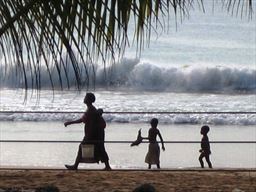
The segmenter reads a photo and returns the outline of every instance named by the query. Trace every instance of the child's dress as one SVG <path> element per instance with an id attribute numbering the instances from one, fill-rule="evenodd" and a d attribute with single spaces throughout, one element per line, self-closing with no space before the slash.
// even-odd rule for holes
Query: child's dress
<path id="1" fill-rule="evenodd" d="M 148 152 L 145 158 L 145 162 L 149 164 L 158 164 L 160 163 L 159 159 L 160 155 L 160 149 L 158 143 L 150 143 L 148 148 Z"/>
<path id="2" fill-rule="evenodd" d="M 149 131 L 149 143 L 150 141 L 148 148 L 148 152 L 145 158 L 145 162 L 149 164 L 158 164 L 161 162 L 159 161 L 160 155 L 160 149 L 158 144 L 156 140 L 156 137 L 159 132 L 159 130 L 157 129 L 150 128 Z"/>

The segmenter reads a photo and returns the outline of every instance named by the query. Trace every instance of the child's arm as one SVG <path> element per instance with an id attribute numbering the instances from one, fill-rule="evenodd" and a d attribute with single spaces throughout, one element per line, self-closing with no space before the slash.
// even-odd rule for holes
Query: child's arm
<path id="1" fill-rule="evenodd" d="M 161 141 L 162 146 L 162 150 L 165 151 L 164 142 L 160 132 L 158 132 L 159 137 Z"/>
<path id="2" fill-rule="evenodd" d="M 143 139 L 149 140 L 149 137 L 140 137 Z"/>
<path id="3" fill-rule="evenodd" d="M 142 141 L 144 139 L 149 140 L 149 136 L 147 137 L 143 137 L 141 136 Z"/>

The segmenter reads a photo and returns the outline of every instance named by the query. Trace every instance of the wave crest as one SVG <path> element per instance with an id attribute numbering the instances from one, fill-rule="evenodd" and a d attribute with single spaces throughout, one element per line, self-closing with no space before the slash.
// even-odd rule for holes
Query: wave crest
<path id="1" fill-rule="evenodd" d="M 242 69 L 233 67 L 209 67 L 211 66 L 204 67 L 200 66 L 196 67 L 188 66 L 177 67 L 177 66 L 169 68 L 159 67 L 151 63 L 141 62 L 137 59 L 132 59 L 124 58 L 121 62 L 104 69 L 100 68 L 95 69 L 96 71 L 96 87 L 102 87 L 106 86 L 114 88 L 126 88 L 144 91 L 162 91 L 185 92 L 229 92 L 233 91 L 238 92 L 256 92 L 256 70 L 247 68 Z M 2 86 L 11 88 L 12 87 L 17 87 L 18 80 L 15 81 L 16 75 L 15 68 L 9 70 L 7 75 L 1 75 Z M 40 80 L 42 88 L 50 88 L 49 76 L 47 70 L 41 70 L 40 75 L 41 79 Z M 70 87 L 75 86 L 75 77 L 72 69 L 68 69 Z M 58 72 L 53 69 L 52 74 L 54 85 L 60 86 L 58 83 Z M 67 87 L 67 83 L 63 77 L 63 87 Z M 64 76 L 64 71 L 60 73 Z M 27 83 L 31 85 L 32 81 Z M 2 72 L 3 67 L 0 66 Z"/>
<path id="2" fill-rule="evenodd" d="M 250 69 L 243 69 L 223 67 L 191 67 L 187 66 L 183 67 L 177 67 L 167 68 L 159 67 L 150 63 L 143 63 L 136 60 L 126 59 L 122 63 L 114 65 L 110 77 L 110 81 L 112 86 L 125 86 L 136 90 L 153 91 L 163 91 L 186 92 L 206 92 L 213 91 L 228 92 L 233 91 L 256 92 L 256 70 Z M 102 82 L 98 82 L 97 81 L 98 85 Z"/>

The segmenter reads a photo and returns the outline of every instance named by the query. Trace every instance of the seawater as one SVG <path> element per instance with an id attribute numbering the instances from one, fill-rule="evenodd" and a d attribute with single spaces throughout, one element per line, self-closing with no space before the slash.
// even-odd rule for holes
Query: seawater
<path id="1" fill-rule="evenodd" d="M 96 99 L 95 106 L 101 108 L 105 111 L 104 116 L 107 122 L 130 123 L 145 123 L 149 122 L 150 118 L 157 117 L 161 123 L 168 124 L 202 124 L 225 125 L 256 125 L 256 113 L 248 114 L 242 112 L 256 112 L 256 94 L 227 94 L 205 93 L 182 93 L 160 92 L 155 92 L 121 91 L 116 90 L 108 91 L 103 91 L 95 90 Z M 87 91 L 79 92 L 74 91 L 56 91 L 53 96 L 52 90 L 42 90 L 40 93 L 40 98 L 34 97 L 32 92 L 27 92 L 28 96 L 27 100 L 24 100 L 24 92 L 21 90 L 14 90 L 6 89 L 0 91 L 1 97 L 0 105 L 1 109 L 0 118 L 1 121 L 64 121 L 79 118 L 86 109 L 86 105 L 82 102 Z M 215 114 L 198 114 L 193 112 L 217 112 Z M 234 114 L 218 114 L 218 112 L 238 112 Z M 29 112 L 31 113 L 16 113 L 11 111 Z M 117 112 L 134 112 L 133 114 L 119 113 Z M 146 112 L 155 112 L 155 114 L 149 114 Z M 165 114 L 157 114 L 165 111 Z M 33 113 L 33 111 L 40 112 L 42 113 Z M 186 114 L 186 112 L 192 112 L 191 114 Z M 175 112 L 180 112 L 180 114 L 175 114 Z M 45 112 L 53 112 L 51 113 L 43 113 Z M 81 112 L 79 113 L 71 113 L 73 112 Z"/>
<path id="2" fill-rule="evenodd" d="M 170 26 L 164 31 L 159 27 L 156 34 L 152 32 L 150 47 L 145 47 L 139 55 L 135 46 L 130 46 L 125 53 L 125 58 L 104 69 L 99 64 L 95 69 L 96 75 L 95 86 L 89 87 L 89 91 L 95 92 L 97 99 L 95 105 L 101 108 L 106 112 L 237 112 L 256 112 L 256 58 L 255 54 L 256 46 L 256 27 L 255 16 L 251 20 L 230 15 L 216 5 L 213 13 L 211 1 L 206 1 L 206 13 L 191 10 L 189 19 L 181 21 L 177 19 L 178 28 L 175 27 L 176 21 L 170 17 Z M 78 92 L 74 90 L 75 80 L 73 70 L 68 68 L 71 89 L 66 91 L 67 81 L 63 78 L 64 91 L 57 91 L 60 87 L 56 69 L 52 68 L 52 74 L 55 91 L 52 91 L 47 70 L 41 70 L 41 87 L 40 96 L 34 91 L 22 89 L 22 81 L 16 77 L 16 68 L 10 66 L 7 71 L 3 64 L 4 60 L 0 58 L 0 111 L 6 113 L 0 113 L 0 139 L 59 139 L 82 140 L 82 125 L 66 128 L 62 127 L 64 121 L 79 118 L 86 108 L 82 101 L 86 90 Z M 256 140 L 255 130 L 256 120 L 255 114 L 138 114 L 117 114 L 105 113 L 104 117 L 108 124 L 105 137 L 110 140 L 131 140 L 135 139 L 138 129 L 142 127 L 144 136 L 148 127 L 148 122 L 153 117 L 159 118 L 160 127 L 164 134 L 164 138 L 168 140 L 195 140 L 200 141 L 199 127 L 203 124 L 209 124 L 211 128 L 210 140 Z M 0 143 L 0 153 L 1 165 L 26 166 L 62 166 L 66 163 L 72 163 L 76 154 L 77 144 L 34 144 Z M 219 167 L 255 167 L 255 144 L 213 144 L 213 165 Z M 169 144 L 165 153 L 161 153 L 162 167 L 191 167 L 198 166 L 198 144 Z M 107 144 L 107 149 L 110 155 L 112 165 L 116 167 L 144 167 L 144 158 L 147 148 L 146 144 L 131 149 L 128 145 Z M 42 113 L 11 113 L 7 111 L 41 111 Z M 28 80 L 28 85 L 32 89 L 32 81 Z M 256 6 L 253 0 L 253 9 L 256 10 Z M 58 113 L 64 111 L 69 112 L 68 114 Z M 44 113 L 46 111 L 52 111 L 52 114 Z M 80 114 L 72 113 L 79 110 Z M 59 72 L 64 76 L 64 71 Z"/>
<path id="3" fill-rule="evenodd" d="M 41 140 L 64 141 L 77 141 L 77 143 L 0 143 L 0 167 L 33 167 L 64 168 L 64 164 L 72 164 L 76 156 L 79 143 L 83 137 L 83 125 L 72 125 L 68 127 L 64 127 L 62 122 L 29 122 L 24 121 L 20 122 L 1 122 L 0 131 L 0 136 L 2 140 Z M 130 141 L 127 143 L 106 143 L 106 149 L 110 158 L 110 163 L 112 168 L 131 169 L 146 169 L 147 165 L 144 161 L 148 147 L 148 143 L 143 143 L 138 146 L 130 147 L 130 142 L 135 141 L 139 128 L 142 132 L 142 136 L 146 136 L 149 128 L 149 124 L 133 123 L 108 123 L 105 130 L 106 136 L 106 141 Z M 210 157 L 214 168 L 256 168 L 256 147 L 255 143 L 244 144 L 224 143 L 211 143 L 211 149 L 212 153 Z M 191 168 L 200 167 L 198 159 L 199 155 L 200 143 L 165 143 L 166 151 L 161 151 L 160 160 L 162 168 Z M 232 126 L 228 125 L 216 126 L 210 126 L 209 137 L 210 141 L 255 141 L 256 131 L 254 126 Z M 173 125 L 159 124 L 158 127 L 165 141 L 196 141 L 200 142 L 201 138 L 200 131 L 200 125 Z M 100 169 L 104 167 L 104 164 L 80 164 L 80 168 L 95 168 Z"/>
<path id="4" fill-rule="evenodd" d="M 227 111 L 244 112 L 255 112 L 255 94 L 247 94 L 181 93 L 159 92 L 106 91 L 95 91 L 96 98 L 95 107 L 103 108 L 105 112 L 138 112 L 134 114 L 103 113 L 103 117 L 107 120 L 106 141 L 135 141 L 138 130 L 142 129 L 143 136 L 147 135 L 150 119 L 156 116 L 159 120 L 159 128 L 165 141 L 201 141 L 200 128 L 203 124 L 208 124 L 211 129 L 209 135 L 210 141 L 255 141 L 256 135 L 256 114 L 165 114 L 140 114 L 140 112 L 223 112 Z M 40 140 L 63 141 L 77 141 L 77 143 L 0 143 L 0 166 L 5 167 L 11 166 L 18 167 L 28 166 L 43 167 L 56 167 L 63 168 L 65 164 L 72 164 L 75 159 L 79 142 L 83 137 L 83 124 L 64 127 L 63 122 L 80 118 L 86 107 L 83 103 L 83 99 L 86 92 L 64 91 L 52 93 L 48 90 L 41 90 L 39 101 L 37 97 L 29 97 L 24 101 L 24 90 L 16 90 L 6 89 L 1 91 L 0 140 Z M 246 144 L 228 143 L 215 143 L 210 145 L 212 150 L 211 158 L 215 168 L 255 168 L 256 147 L 255 143 Z M 130 147 L 130 143 L 106 143 L 106 148 L 109 154 L 111 166 L 115 168 L 129 169 L 146 168 L 144 160 L 147 149 L 147 144 L 142 144 L 137 147 Z M 166 144 L 166 151 L 161 153 L 161 167 L 169 168 L 199 167 L 198 157 L 199 155 L 200 143 L 185 144 L 181 143 Z M 104 165 L 86 164 L 81 164 L 80 168 L 100 168 Z M 14 110 L 30 113 L 21 113 L 9 112 Z M 38 110 L 42 113 L 31 113 Z M 69 113 L 57 113 L 65 111 Z M 43 113 L 47 111 L 53 113 Z"/>

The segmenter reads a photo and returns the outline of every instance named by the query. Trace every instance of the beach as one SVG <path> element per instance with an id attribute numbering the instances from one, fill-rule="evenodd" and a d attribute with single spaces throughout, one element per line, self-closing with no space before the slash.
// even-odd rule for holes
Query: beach
<path id="1" fill-rule="evenodd" d="M 76 171 L 60 170 L 34 170 L 28 169 L 24 170 L 12 169 L 0 169 L 0 189 L 16 188 L 25 191 L 32 191 L 39 187 L 50 186 L 55 186 L 62 192 L 98 192 L 131 192 L 137 187 L 143 184 L 150 184 L 155 187 L 157 192 L 208 192 L 214 191 L 223 192 L 240 192 L 244 191 L 249 192 L 255 192 L 256 188 L 256 170 L 249 169 L 225 170 L 204 170 L 199 169 L 189 170 L 155 170 L 151 171 L 143 170 L 115 170 L 111 171 L 91 170 L 80 170 Z"/>

